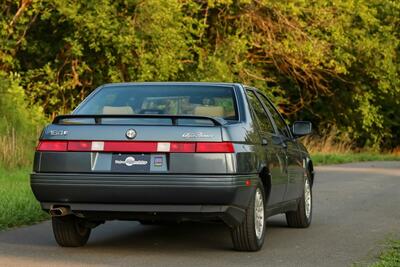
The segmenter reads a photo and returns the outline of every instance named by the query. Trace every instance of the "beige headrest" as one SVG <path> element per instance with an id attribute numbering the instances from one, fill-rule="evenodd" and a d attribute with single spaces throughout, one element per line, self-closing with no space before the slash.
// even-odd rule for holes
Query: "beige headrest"
<path id="1" fill-rule="evenodd" d="M 194 111 L 194 115 L 202 116 L 221 117 L 224 115 L 224 111 L 223 107 L 219 106 L 197 106 Z"/>
<path id="2" fill-rule="evenodd" d="M 116 107 L 112 106 L 104 106 L 103 109 L 103 114 L 118 115 L 125 115 L 134 114 L 134 113 L 133 109 L 129 106 L 120 106 Z"/>

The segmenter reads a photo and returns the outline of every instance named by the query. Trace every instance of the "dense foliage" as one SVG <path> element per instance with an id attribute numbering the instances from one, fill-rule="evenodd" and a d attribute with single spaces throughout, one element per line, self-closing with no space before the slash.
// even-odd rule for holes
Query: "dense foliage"
<path id="1" fill-rule="evenodd" d="M 8 75 L 0 71 L 0 167 L 5 166 L 9 167 L 24 166 L 30 163 L 33 155 L 32 151 L 36 144 L 39 132 L 45 122 L 45 118 L 42 109 L 35 105 L 29 107 L 25 96 L 24 89 L 20 86 L 21 78 L 16 74 L 11 73 Z"/>
<path id="2" fill-rule="evenodd" d="M 340 139 L 353 140 L 358 147 L 389 148 L 400 145 L 400 95 L 399 62 L 400 2 L 393 0 L 361 0 L 307 1 L 303 0 L 283 1 L 261 0 L 89 0 L 2 0 L 0 4 L 0 75 L 11 83 L 17 79 L 23 89 L 31 107 L 41 107 L 47 116 L 68 112 L 98 85 L 109 82 L 128 81 L 212 81 L 241 82 L 261 88 L 279 104 L 281 109 L 291 119 L 308 119 L 314 122 L 319 133 L 333 129 Z"/>

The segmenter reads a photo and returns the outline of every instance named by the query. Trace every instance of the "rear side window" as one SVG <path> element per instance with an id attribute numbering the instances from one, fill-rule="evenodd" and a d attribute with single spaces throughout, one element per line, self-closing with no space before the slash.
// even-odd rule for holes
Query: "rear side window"
<path id="1" fill-rule="evenodd" d="M 227 86 L 207 86 L 185 85 L 120 85 L 118 86 L 109 86 L 105 87 L 98 92 L 74 112 L 74 114 L 88 114 L 92 115 L 105 114 L 125 115 L 134 114 L 148 114 L 177 115 L 189 115 L 215 117 L 223 118 L 227 120 L 238 120 L 238 115 L 236 105 L 236 101 L 233 87 Z"/>
<path id="2" fill-rule="evenodd" d="M 274 133 L 274 129 L 270 120 L 261 103 L 254 93 L 253 91 L 247 91 L 247 95 L 251 106 L 254 111 L 255 114 L 261 128 L 262 132 Z"/>
<path id="3" fill-rule="evenodd" d="M 290 133 L 287 126 L 282 117 L 263 94 L 258 94 L 265 105 L 269 111 L 269 112 L 273 118 L 280 134 L 289 138 L 291 137 Z"/>

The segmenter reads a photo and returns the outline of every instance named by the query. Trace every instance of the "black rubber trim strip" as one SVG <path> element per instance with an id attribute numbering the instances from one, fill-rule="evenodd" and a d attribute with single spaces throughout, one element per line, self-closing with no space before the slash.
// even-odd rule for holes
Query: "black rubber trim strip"
<path id="1" fill-rule="evenodd" d="M 250 180 L 255 183 L 258 179 L 256 176 L 244 175 L 224 176 L 218 175 L 214 176 L 208 175 L 139 175 L 103 174 L 98 174 L 94 173 L 88 174 L 81 174 L 77 173 L 71 174 L 49 173 L 38 173 L 34 174 L 31 174 L 31 185 L 88 185 L 99 186 L 103 185 L 112 186 L 165 186 L 170 187 L 174 186 L 183 187 L 202 187 L 206 186 L 217 187 L 232 187 L 245 186 L 245 181 Z"/>

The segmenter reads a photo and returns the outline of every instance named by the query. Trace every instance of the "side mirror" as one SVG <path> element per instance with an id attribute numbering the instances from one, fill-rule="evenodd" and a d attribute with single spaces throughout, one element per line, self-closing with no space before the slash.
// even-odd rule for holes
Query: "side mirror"
<path id="1" fill-rule="evenodd" d="M 312 123 L 308 121 L 295 121 L 293 124 L 292 128 L 292 132 L 293 134 L 296 138 L 310 134 L 311 134 L 312 130 Z"/>

